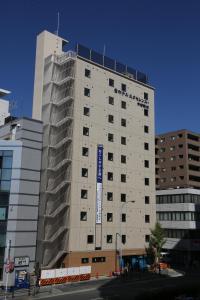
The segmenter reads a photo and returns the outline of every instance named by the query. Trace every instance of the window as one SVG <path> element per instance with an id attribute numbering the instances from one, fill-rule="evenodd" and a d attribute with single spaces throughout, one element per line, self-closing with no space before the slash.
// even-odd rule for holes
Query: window
<path id="1" fill-rule="evenodd" d="M 174 151 L 175 150 L 175 146 L 171 146 L 170 149 L 170 151 Z"/>
<path id="2" fill-rule="evenodd" d="M 107 243 L 112 243 L 112 235 L 107 235 Z"/>
<path id="3" fill-rule="evenodd" d="M 178 137 L 181 138 L 182 138 L 183 134 L 178 134 Z"/>
<path id="4" fill-rule="evenodd" d="M 84 88 L 84 96 L 90 97 L 90 89 L 86 88 Z"/>
<path id="5" fill-rule="evenodd" d="M 106 257 L 93 257 L 92 260 L 93 263 L 99 263 L 106 262 Z"/>
<path id="6" fill-rule="evenodd" d="M 107 222 L 112 222 L 113 220 L 113 214 L 111 213 L 107 213 Z"/>
<path id="7" fill-rule="evenodd" d="M 82 168 L 82 177 L 88 177 L 88 169 L 86 168 Z"/>
<path id="8" fill-rule="evenodd" d="M 80 220 L 83 221 L 87 221 L 87 212 L 83 211 L 81 211 L 80 214 Z"/>
<path id="9" fill-rule="evenodd" d="M 110 105 L 114 105 L 114 98 L 110 96 L 109 95 L 108 102 Z"/>
<path id="10" fill-rule="evenodd" d="M 127 164 L 126 163 L 126 156 L 125 155 L 121 155 L 121 163 Z"/>
<path id="11" fill-rule="evenodd" d="M 179 169 L 184 169 L 184 165 L 179 165 Z"/>
<path id="12" fill-rule="evenodd" d="M 169 158 L 171 159 L 169 160 L 173 161 L 177 158 L 174 156 L 173 156 Z"/>
<path id="13" fill-rule="evenodd" d="M 110 123 L 114 123 L 114 116 L 112 115 L 108 115 L 108 122 Z"/>
<path id="14" fill-rule="evenodd" d="M 85 116 L 89 116 L 90 114 L 90 108 L 86 107 L 84 107 L 83 112 Z"/>
<path id="15" fill-rule="evenodd" d="M 149 223 L 150 221 L 150 215 L 145 215 L 145 223 Z"/>
<path id="16" fill-rule="evenodd" d="M 88 197 L 88 190 L 85 189 L 81 189 L 81 198 L 83 199 L 87 199 Z"/>
<path id="17" fill-rule="evenodd" d="M 89 69 L 85 69 L 85 77 L 86 77 L 90 78 L 91 76 L 91 71 Z"/>
<path id="18" fill-rule="evenodd" d="M 145 150 L 149 150 L 149 144 L 145 142 L 144 144 L 144 148 Z"/>
<path id="19" fill-rule="evenodd" d="M 145 133 L 149 133 L 149 128 L 146 124 L 144 127 L 144 131 Z"/>
<path id="20" fill-rule="evenodd" d="M 109 78 L 109 86 L 114 87 L 114 80 Z"/>
<path id="21" fill-rule="evenodd" d="M 124 92 L 126 92 L 126 84 L 121 84 L 121 90 Z"/>
<path id="22" fill-rule="evenodd" d="M 150 202 L 150 197 L 149 196 L 145 196 L 145 204 L 149 204 Z"/>
<path id="23" fill-rule="evenodd" d="M 148 116 L 149 114 L 148 115 L 148 110 L 146 109 L 144 109 L 144 116 Z"/>
<path id="24" fill-rule="evenodd" d="M 184 176 L 179 176 L 180 180 L 183 180 L 184 178 Z"/>
<path id="25" fill-rule="evenodd" d="M 126 235 L 122 235 L 121 237 L 121 241 L 124 245 L 126 242 Z"/>
<path id="26" fill-rule="evenodd" d="M 179 144 L 178 146 L 179 148 L 183 148 L 183 144 Z"/>
<path id="27" fill-rule="evenodd" d="M 126 174 L 121 174 L 121 182 L 125 183 L 126 181 Z"/>
<path id="28" fill-rule="evenodd" d="M 145 235 L 145 241 L 147 244 L 150 240 L 150 235 Z"/>
<path id="29" fill-rule="evenodd" d="M 85 136 L 89 136 L 89 128 L 87 127 L 83 127 L 83 135 Z"/>
<path id="30" fill-rule="evenodd" d="M 109 201 L 113 201 L 113 192 L 107 192 L 107 200 Z"/>
<path id="31" fill-rule="evenodd" d="M 148 93 L 144 92 L 144 99 L 147 100 L 148 100 Z"/>
<path id="32" fill-rule="evenodd" d="M 123 119 L 122 117 L 121 122 L 121 126 L 126 127 L 126 119 Z"/>
<path id="33" fill-rule="evenodd" d="M 171 177 L 170 181 L 171 179 L 171 183 L 172 182 L 176 181 L 176 177 Z"/>
<path id="34" fill-rule="evenodd" d="M 124 213 L 122 213 L 121 218 L 121 222 L 126 222 L 126 214 Z"/>
<path id="35" fill-rule="evenodd" d="M 89 258 L 81 258 L 81 262 L 82 264 L 89 263 Z"/>
<path id="36" fill-rule="evenodd" d="M 174 136 L 169 137 L 172 139 L 170 140 L 174 140 L 173 141 L 177 138 Z"/>
<path id="37" fill-rule="evenodd" d="M 114 135 L 110 133 L 108 133 L 108 141 L 110 142 L 114 142 Z"/>
<path id="38" fill-rule="evenodd" d="M 160 148 L 160 152 L 163 153 L 165 152 L 165 148 Z"/>
<path id="39" fill-rule="evenodd" d="M 162 172 L 166 172 L 166 168 L 162 168 L 161 170 Z"/>
<path id="40" fill-rule="evenodd" d="M 87 243 L 89 244 L 93 244 L 94 240 L 94 236 L 92 235 L 88 235 L 87 238 Z"/>
<path id="41" fill-rule="evenodd" d="M 121 202 L 126 202 L 126 194 L 122 193 L 121 194 Z"/>
<path id="42" fill-rule="evenodd" d="M 144 166 L 145 168 L 149 168 L 149 161 L 147 160 L 144 161 Z"/>
<path id="43" fill-rule="evenodd" d="M 183 155 L 179 155 L 179 158 L 182 159 L 183 157 Z"/>
<path id="44" fill-rule="evenodd" d="M 108 161 L 113 161 L 113 153 L 108 152 Z"/>
<path id="45" fill-rule="evenodd" d="M 107 180 L 112 181 L 113 181 L 113 173 L 112 172 L 108 172 L 107 175 Z"/>
<path id="46" fill-rule="evenodd" d="M 122 109 L 126 109 L 126 102 L 125 101 L 121 101 L 121 107 Z"/>
<path id="47" fill-rule="evenodd" d="M 122 145 L 126 145 L 126 137 L 121 137 L 121 143 Z"/>
<path id="48" fill-rule="evenodd" d="M 82 147 L 82 156 L 88 156 L 89 154 L 89 148 L 85 147 Z"/>
<path id="49" fill-rule="evenodd" d="M 175 171 L 176 169 L 177 168 L 173 166 L 172 168 L 171 166 L 171 171 Z"/>
<path id="50" fill-rule="evenodd" d="M 149 184 L 149 178 L 145 178 L 145 185 L 148 186 Z"/>

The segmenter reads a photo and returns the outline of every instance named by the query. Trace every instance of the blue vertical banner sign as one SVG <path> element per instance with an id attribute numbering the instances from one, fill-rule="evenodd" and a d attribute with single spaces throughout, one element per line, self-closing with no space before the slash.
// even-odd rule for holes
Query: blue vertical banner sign
<path id="1" fill-rule="evenodd" d="M 101 224 L 102 222 L 102 196 L 103 178 L 103 145 L 99 144 L 97 147 L 97 170 L 96 187 L 96 224 Z"/>

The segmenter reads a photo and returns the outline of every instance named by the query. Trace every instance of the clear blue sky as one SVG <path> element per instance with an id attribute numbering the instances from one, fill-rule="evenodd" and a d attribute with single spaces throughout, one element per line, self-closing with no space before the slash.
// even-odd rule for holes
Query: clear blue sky
<path id="1" fill-rule="evenodd" d="M 106 54 L 148 74 L 151 83 L 156 89 L 155 102 L 156 124 L 156 132 L 159 133 L 167 131 L 185 128 L 200 132 L 200 28 L 200 0 L 170 0 L 166 1 L 156 0 L 126 0 L 122 1 L 112 0 L 103 0 L 99 1 L 81 0 L 72 1 L 68 0 L 0 0 L 0 87 L 12 91 L 12 99 L 16 100 L 18 104 L 14 112 L 20 115 L 31 116 L 33 87 L 36 35 L 45 29 L 54 32 L 57 25 L 57 12 L 60 11 L 60 35 L 73 43 L 79 42 L 98 51 L 102 52 L 104 43 L 106 47 Z"/>

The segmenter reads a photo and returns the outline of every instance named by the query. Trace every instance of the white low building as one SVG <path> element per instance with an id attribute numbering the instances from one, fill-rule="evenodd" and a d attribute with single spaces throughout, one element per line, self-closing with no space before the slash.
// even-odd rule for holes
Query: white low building
<path id="1" fill-rule="evenodd" d="M 160 190 L 156 192 L 157 202 L 156 200 L 157 219 L 162 226 L 165 230 L 166 238 L 166 242 L 164 248 L 170 252 L 173 260 L 177 263 L 183 263 L 189 265 L 193 264 L 195 262 L 200 262 L 200 190 L 191 188 L 187 188 L 183 189 L 178 189 Z"/>

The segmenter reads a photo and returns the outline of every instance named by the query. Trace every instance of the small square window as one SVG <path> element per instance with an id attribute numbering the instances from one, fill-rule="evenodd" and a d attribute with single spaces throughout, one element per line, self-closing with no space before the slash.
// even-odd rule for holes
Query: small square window
<path id="1" fill-rule="evenodd" d="M 121 222 L 126 222 L 126 214 L 124 213 L 122 213 L 121 218 Z"/>
<path id="2" fill-rule="evenodd" d="M 90 78 L 91 76 L 91 71 L 89 69 L 85 69 L 85 77 L 86 77 Z"/>
<path id="3" fill-rule="evenodd" d="M 89 244 L 93 244 L 94 242 L 94 236 L 92 235 L 88 235 L 87 238 L 87 243 Z"/>
<path id="4" fill-rule="evenodd" d="M 121 101 L 121 107 L 122 109 L 126 109 L 126 102 L 125 101 Z"/>
<path id="5" fill-rule="evenodd" d="M 126 181 L 126 174 L 121 174 L 121 182 L 125 183 Z"/>
<path id="6" fill-rule="evenodd" d="M 80 214 L 80 220 L 83 221 L 87 221 L 87 212 L 83 211 L 81 211 Z"/>
<path id="7" fill-rule="evenodd" d="M 179 148 L 183 148 L 183 144 L 179 144 L 178 146 Z"/>
<path id="8" fill-rule="evenodd" d="M 144 99 L 147 100 L 148 100 L 148 93 L 144 92 Z"/>
<path id="9" fill-rule="evenodd" d="M 121 237 L 121 241 L 124 245 L 126 242 L 126 235 L 122 235 Z"/>
<path id="10" fill-rule="evenodd" d="M 124 92 L 126 92 L 126 84 L 121 84 L 121 90 Z"/>
<path id="11" fill-rule="evenodd" d="M 127 164 L 126 163 L 126 156 L 125 155 L 121 155 L 121 163 Z"/>
<path id="12" fill-rule="evenodd" d="M 145 185 L 148 186 L 149 186 L 149 178 L 145 178 Z"/>
<path id="13" fill-rule="evenodd" d="M 113 214 L 111 213 L 107 213 L 107 222 L 112 222 L 113 220 Z"/>
<path id="14" fill-rule="evenodd" d="M 114 87 L 114 80 L 109 78 L 109 86 Z"/>
<path id="15" fill-rule="evenodd" d="M 107 175 L 107 180 L 112 181 L 113 181 L 113 173 L 112 172 L 108 172 Z"/>
<path id="16" fill-rule="evenodd" d="M 86 116 L 90 116 L 90 108 L 86 107 L 84 107 L 83 110 L 83 114 Z"/>
<path id="17" fill-rule="evenodd" d="M 150 235 L 145 235 L 145 242 L 148 243 L 149 243 L 150 239 Z"/>
<path id="18" fill-rule="evenodd" d="M 144 148 L 145 150 L 149 150 L 149 144 L 145 142 L 144 144 Z"/>
<path id="19" fill-rule="evenodd" d="M 121 193 L 121 202 L 126 202 L 126 194 L 125 193 Z"/>
<path id="20" fill-rule="evenodd" d="M 183 155 L 179 155 L 179 158 L 182 159 L 183 157 Z"/>
<path id="21" fill-rule="evenodd" d="M 149 196 L 145 196 L 145 204 L 149 204 L 150 202 L 150 197 Z"/>
<path id="22" fill-rule="evenodd" d="M 85 147 L 82 147 L 82 156 L 87 156 L 88 158 L 89 154 L 89 148 Z"/>
<path id="23" fill-rule="evenodd" d="M 144 161 L 144 166 L 145 168 L 149 168 L 149 161 L 147 160 Z"/>
<path id="24" fill-rule="evenodd" d="M 149 133 L 149 128 L 146 124 L 144 127 L 144 131 L 145 133 Z"/>
<path id="25" fill-rule="evenodd" d="M 81 172 L 82 176 L 83 177 L 88 177 L 88 169 L 86 168 L 82 168 L 82 174 Z"/>
<path id="26" fill-rule="evenodd" d="M 171 167 L 171 171 L 176 171 L 176 167 L 172 166 L 174 167 Z"/>
<path id="27" fill-rule="evenodd" d="M 144 116 L 148 116 L 149 114 L 148 110 L 146 109 L 144 109 Z"/>
<path id="28" fill-rule="evenodd" d="M 113 153 L 109 152 L 108 153 L 108 159 L 109 161 L 113 161 Z"/>
<path id="29" fill-rule="evenodd" d="M 83 199 L 87 199 L 88 197 L 88 190 L 85 189 L 81 189 L 81 198 Z"/>
<path id="30" fill-rule="evenodd" d="M 150 216 L 149 215 L 145 215 L 145 223 L 149 223 L 150 221 Z"/>
<path id="31" fill-rule="evenodd" d="M 84 88 L 84 96 L 90 97 L 90 89 L 86 88 Z"/>
<path id="32" fill-rule="evenodd" d="M 114 116 L 112 115 L 108 115 L 108 122 L 110 123 L 114 123 Z"/>
<path id="33" fill-rule="evenodd" d="M 126 127 L 126 119 L 123 119 L 122 117 L 121 122 L 121 126 Z"/>
<path id="34" fill-rule="evenodd" d="M 107 243 L 112 243 L 112 235 L 107 235 Z"/>
<path id="35" fill-rule="evenodd" d="M 83 135 L 85 136 L 89 136 L 89 128 L 87 127 L 83 127 Z"/>
<path id="36" fill-rule="evenodd" d="M 107 192 L 107 200 L 109 201 L 113 201 L 113 192 Z"/>
<path id="37" fill-rule="evenodd" d="M 81 263 L 84 264 L 89 263 L 89 258 L 81 258 Z"/>
<path id="38" fill-rule="evenodd" d="M 121 137 L 121 143 L 122 145 L 126 145 L 126 137 Z"/>
<path id="39" fill-rule="evenodd" d="M 114 135 L 110 133 L 108 133 L 108 141 L 110 142 L 114 142 Z"/>
<path id="40" fill-rule="evenodd" d="M 114 98 L 110 96 L 109 95 L 108 102 L 110 105 L 114 105 Z"/>

